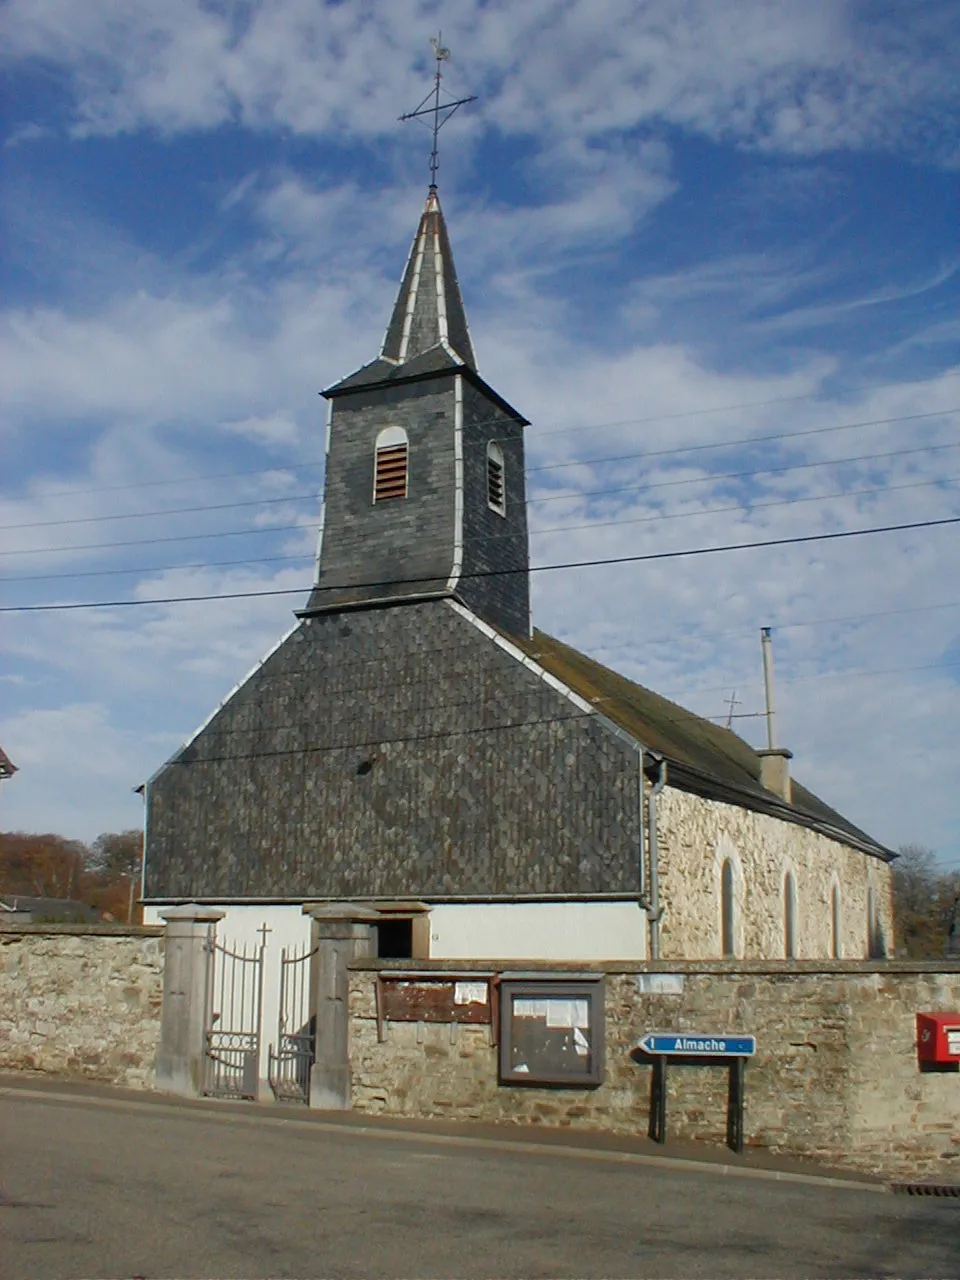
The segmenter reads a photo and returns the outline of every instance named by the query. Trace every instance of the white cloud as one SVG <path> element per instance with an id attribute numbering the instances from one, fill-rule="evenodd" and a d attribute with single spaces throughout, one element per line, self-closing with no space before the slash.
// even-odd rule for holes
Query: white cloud
<path id="1" fill-rule="evenodd" d="M 883 21 L 840 0 L 815 0 L 793 8 L 771 0 L 685 0 L 590 0 L 481 3 L 471 0 L 443 18 L 457 60 L 448 70 L 452 86 L 483 92 L 485 117 L 505 133 L 593 139 L 658 121 L 784 153 L 813 154 L 838 148 L 915 146 L 946 159 L 956 157 L 956 32 L 949 5 L 927 4 L 922 15 L 900 23 L 894 11 Z M 392 133 L 397 111 L 421 98 L 428 65 L 425 37 L 437 24 L 436 8 L 426 0 L 393 0 L 368 6 L 318 4 L 311 0 L 266 0 L 242 10 L 218 10 L 194 0 L 155 0 L 131 6 L 115 0 L 10 0 L 4 22 L 8 58 L 39 57 L 64 68 L 73 79 L 77 131 L 110 133 L 148 127 L 168 132 L 210 128 L 235 120 L 248 127 L 378 137 Z"/>
<path id="2" fill-rule="evenodd" d="M 299 438 L 299 428 L 289 413 L 278 411 L 268 416 L 247 418 L 223 423 L 225 430 L 269 447 L 295 445 Z"/>
<path id="3" fill-rule="evenodd" d="M 102 704 L 82 702 L 10 716 L 0 722 L 0 739 L 20 770 L 4 787 L 2 798 L 4 829 L 55 830 L 88 841 L 103 831 L 138 827 L 142 822 L 142 800 L 132 791 L 148 763 L 163 747 L 164 735 L 116 727 L 109 710 Z"/>

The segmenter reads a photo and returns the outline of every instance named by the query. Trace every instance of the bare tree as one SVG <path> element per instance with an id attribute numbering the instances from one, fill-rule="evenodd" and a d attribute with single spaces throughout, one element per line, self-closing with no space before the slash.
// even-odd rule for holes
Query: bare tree
<path id="1" fill-rule="evenodd" d="M 909 844 L 898 849 L 899 856 L 893 864 L 893 896 L 895 920 L 895 934 L 900 954 L 913 959 L 938 959 L 943 957 L 951 943 L 951 928 L 956 932 L 956 915 L 960 898 L 960 876 L 942 871 L 932 850 L 921 845 Z"/>
<path id="2" fill-rule="evenodd" d="M 143 832 L 135 828 L 121 832 L 110 832 L 99 835 L 93 843 L 86 864 L 89 871 L 105 879 L 112 880 L 122 876 L 128 878 L 136 876 L 139 872 L 143 854 Z"/>

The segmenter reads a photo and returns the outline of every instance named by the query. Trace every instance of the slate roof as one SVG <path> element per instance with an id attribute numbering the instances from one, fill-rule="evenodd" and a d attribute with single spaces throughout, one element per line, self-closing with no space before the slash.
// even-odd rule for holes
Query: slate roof
<path id="1" fill-rule="evenodd" d="M 792 803 L 788 804 L 760 783 L 760 757 L 752 747 L 736 734 L 697 715 L 617 673 L 549 635 L 536 629 L 530 638 L 509 637 L 510 641 L 646 748 L 667 760 L 667 776 L 673 785 L 704 797 L 739 805 L 806 827 L 888 861 L 896 856 L 797 782 L 792 783 Z"/>
<path id="2" fill-rule="evenodd" d="M 477 365 L 455 269 L 449 238 L 436 190 L 431 186 L 416 232 L 384 339 L 379 358 L 327 389 L 324 394 L 330 396 L 360 387 L 437 373 L 447 369 L 465 369 L 477 374 Z"/>
<path id="3" fill-rule="evenodd" d="M 13 894 L 5 894 L 0 897 L 0 920 L 10 920 L 21 923 L 38 922 L 42 923 L 65 922 L 90 923 L 100 921 L 99 913 L 87 904 L 77 900 Z"/>
<path id="4" fill-rule="evenodd" d="M 437 377 L 457 371 L 524 426 L 529 422 L 479 375 L 445 222 L 435 187 L 431 187 L 418 225 L 379 357 L 325 389 L 322 394 L 330 400 L 357 390 L 369 390 Z"/>

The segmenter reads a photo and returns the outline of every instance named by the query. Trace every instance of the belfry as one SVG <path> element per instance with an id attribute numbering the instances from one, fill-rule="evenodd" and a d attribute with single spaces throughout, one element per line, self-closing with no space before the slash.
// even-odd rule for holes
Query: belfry
<path id="1" fill-rule="evenodd" d="M 528 547 L 524 479 L 523 417 L 480 378 L 436 188 L 430 188 L 378 358 L 323 392 L 330 404 L 322 544 L 317 583 L 302 616 L 398 600 L 457 599 L 512 635 L 529 635 Z"/>

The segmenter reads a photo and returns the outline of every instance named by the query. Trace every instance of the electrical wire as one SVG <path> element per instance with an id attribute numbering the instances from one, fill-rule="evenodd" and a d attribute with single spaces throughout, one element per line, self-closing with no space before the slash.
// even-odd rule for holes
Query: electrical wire
<path id="1" fill-rule="evenodd" d="M 664 488 L 731 479 L 780 474 L 832 465 L 842 465 L 929 453 L 960 447 L 960 441 L 954 441 L 843 458 L 812 461 L 780 467 L 769 467 L 657 482 L 647 485 L 591 491 L 579 490 L 570 494 L 550 495 L 526 500 L 527 506 L 572 498 L 593 497 L 632 492 L 640 493 Z M 318 495 L 312 492 L 265 498 L 248 499 L 233 502 L 136 512 L 106 514 L 0 525 L 0 531 L 83 525 L 126 520 L 156 518 L 307 501 L 316 502 Z M 564 463 L 557 466 L 568 467 L 579 463 Z"/>
<path id="2" fill-rule="evenodd" d="M 801 430 L 679 446 L 627 455 L 633 458 L 680 456 L 689 453 L 805 438 L 851 430 L 941 417 L 960 412 L 960 405 L 933 411 L 857 421 Z M 52 490 L 41 495 L 44 499 L 125 491 L 237 478 L 283 474 L 287 472 L 323 468 L 323 460 L 303 460 L 277 464 L 264 468 L 245 469 L 188 477 L 177 477 L 163 480 L 136 482 L 120 485 Z M 584 431 L 594 432 L 616 426 L 641 425 L 757 406 L 748 402 L 742 405 L 691 411 L 679 414 L 645 417 L 595 424 L 579 424 L 574 427 L 537 431 L 537 437 Z M 502 421 L 502 415 L 473 422 L 472 426 L 494 425 Z M 528 472 L 552 469 L 553 463 L 538 467 L 527 468 Z M 582 463 L 563 463 L 555 466 L 591 465 L 590 461 Z M 619 461 L 619 458 L 604 458 L 593 462 Z M 487 448 L 488 440 L 477 447 Z M 501 443 L 509 442 L 505 439 L 496 438 Z"/>
<path id="3" fill-rule="evenodd" d="M 481 571 L 461 574 L 461 580 L 511 577 L 520 574 L 652 562 L 727 553 L 735 551 L 828 542 L 874 535 L 960 525 L 960 516 L 856 529 L 727 544 L 560 563 Z M 54 603 L 50 604 L 0 606 L 0 613 L 50 612 L 94 608 L 116 608 L 295 595 L 305 590 L 294 588 L 176 596 L 146 599 Z M 348 584 L 351 591 L 432 584 L 439 580 L 435 576 L 427 578 L 395 579 Z M 345 588 L 314 586 L 313 590 L 337 592 Z"/>
<path id="4" fill-rule="evenodd" d="M 758 510 L 801 505 L 846 498 L 890 493 L 929 487 L 940 487 L 960 481 L 960 475 L 940 479 L 854 490 L 840 490 L 827 494 L 762 502 L 698 508 L 694 510 L 607 521 L 593 521 L 581 524 L 570 524 L 529 530 L 532 538 L 576 531 L 654 523 L 737 512 L 747 515 Z M 309 560 L 315 559 L 315 552 L 221 562 L 200 562 L 180 565 L 150 566 L 31 575 L 0 576 L 0 583 L 34 582 L 161 572 L 189 569 L 215 568 Z M 294 526 L 269 526 L 265 531 L 281 528 L 319 528 L 319 526 L 298 525 Z M 490 535 L 490 538 L 517 537 L 517 532 Z"/>
<path id="5" fill-rule="evenodd" d="M 639 486 L 580 492 L 527 499 L 525 506 L 539 505 L 550 501 L 607 496 L 628 492 L 640 494 L 674 488 L 806 471 L 827 467 L 877 461 L 960 448 L 960 440 L 941 444 L 797 464 L 774 468 L 763 468 L 661 481 Z M 9 556 L 105 549 L 179 541 L 202 541 L 208 538 L 262 534 L 299 529 L 319 529 L 319 521 L 202 533 L 112 542 L 0 551 L 0 555 Z M 100 520 L 127 519 L 186 514 L 236 507 L 265 505 L 257 499 L 217 507 L 195 507 L 125 516 L 86 517 L 81 519 L 49 522 L 53 524 L 93 523 Z M 292 502 L 310 498 L 313 502 L 316 495 L 297 495 L 283 499 L 271 499 L 267 502 Z M 507 530 L 490 538 L 515 538 L 519 535 L 517 530 Z M 7 529 L 39 527 L 31 525 L 2 526 Z M 657 518 L 677 518 L 672 515 Z M 559 526 L 559 531 L 571 526 Z"/>

